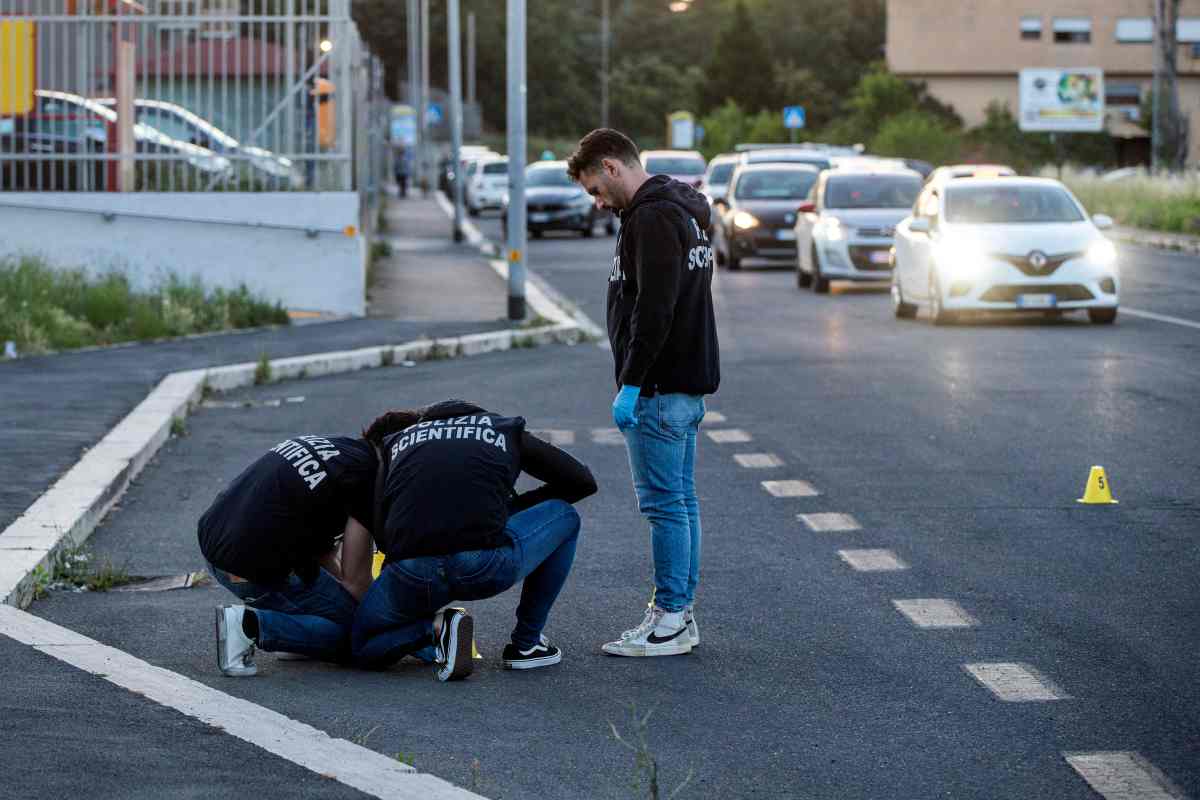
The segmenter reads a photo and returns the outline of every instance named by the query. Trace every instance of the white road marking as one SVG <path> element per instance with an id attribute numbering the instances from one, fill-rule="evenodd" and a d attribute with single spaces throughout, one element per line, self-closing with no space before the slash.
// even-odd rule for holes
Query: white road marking
<path id="1" fill-rule="evenodd" d="M 815 532 L 831 532 L 860 530 L 861 526 L 851 514 L 823 512 L 819 513 L 798 514 L 797 518 L 804 523 L 811 530 Z"/>
<path id="2" fill-rule="evenodd" d="M 607 445 L 625 445 L 625 440 L 620 430 L 614 427 L 612 428 L 594 428 L 591 432 L 592 441 L 596 444 Z"/>
<path id="3" fill-rule="evenodd" d="M 855 570 L 865 572 L 890 571 L 897 571 L 909 569 L 909 566 L 892 551 L 887 549 L 844 549 L 838 551 L 838 555 Z"/>
<path id="4" fill-rule="evenodd" d="M 711 424 L 718 423 L 723 423 L 727 421 L 726 415 L 716 411 L 706 411 L 701 423 L 707 423 Z"/>
<path id="5" fill-rule="evenodd" d="M 10 606 L 0 605 L 0 633 L 79 669 L 201 721 L 300 766 L 374 796 L 410 800 L 483 800 L 480 796 L 431 775 L 420 774 L 406 764 L 343 739 L 334 738 L 320 730 L 259 705 L 218 691 L 190 678 L 153 665 L 135 657 Z"/>
<path id="6" fill-rule="evenodd" d="M 573 430 L 551 429 L 528 429 L 530 434 L 551 444 L 557 446 L 568 446 L 575 444 L 575 433 Z"/>
<path id="7" fill-rule="evenodd" d="M 1136 752 L 1122 751 L 1063 753 L 1065 759 L 1095 791 L 1107 800 L 1182 800 L 1184 794 L 1161 772 Z"/>
<path id="8" fill-rule="evenodd" d="M 746 431 L 739 429 L 707 430 L 707 435 L 713 442 L 720 443 L 742 443 L 751 441 L 752 437 Z"/>
<path id="9" fill-rule="evenodd" d="M 775 455 L 767 453 L 745 453 L 743 454 L 735 454 L 734 458 L 739 465 L 745 468 L 755 469 L 772 468 L 782 466 L 784 462 Z"/>
<path id="10" fill-rule="evenodd" d="M 893 600 L 893 605 L 917 627 L 935 629 L 972 627 L 978 625 L 978 621 L 968 613 L 957 603 L 950 599 L 917 599 Z"/>
<path id="11" fill-rule="evenodd" d="M 812 497 L 820 494 L 810 483 L 800 480 L 779 480 L 777 481 L 762 481 L 761 484 L 767 492 L 776 497 Z"/>
<path id="12" fill-rule="evenodd" d="M 963 665 L 964 669 L 989 690 L 999 699 L 1006 702 L 1030 702 L 1069 699 L 1068 695 L 1048 679 L 1041 675 L 1030 665 L 1018 663 L 975 663 Z"/>
<path id="13" fill-rule="evenodd" d="M 1200 329 L 1200 322 L 1197 322 L 1172 316 L 1120 306 L 1120 313 L 1129 315 L 1182 326 L 1196 329 Z"/>

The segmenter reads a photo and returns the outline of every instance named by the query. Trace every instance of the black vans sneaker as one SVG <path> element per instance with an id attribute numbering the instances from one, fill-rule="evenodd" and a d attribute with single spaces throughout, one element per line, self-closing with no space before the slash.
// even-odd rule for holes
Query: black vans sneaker
<path id="1" fill-rule="evenodd" d="M 521 650 L 514 644 L 510 642 L 504 649 L 502 655 L 502 666 L 506 669 L 530 669 L 547 666 L 559 663 L 562 659 L 562 654 L 560 649 L 550 644 L 547 638 L 542 635 L 538 644 L 528 650 Z"/>
<path id="2" fill-rule="evenodd" d="M 435 670 L 439 681 L 460 680 L 470 675 L 473 670 L 472 650 L 473 634 L 473 618 L 462 608 L 447 608 L 442 611 L 441 629 L 435 645 L 436 651 Z"/>

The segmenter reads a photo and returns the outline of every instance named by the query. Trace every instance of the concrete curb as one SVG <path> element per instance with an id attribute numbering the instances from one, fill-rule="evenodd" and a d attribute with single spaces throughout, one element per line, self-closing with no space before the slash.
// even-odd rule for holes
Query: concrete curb
<path id="1" fill-rule="evenodd" d="M 1121 242 L 1164 250 L 1194 254 L 1200 254 L 1200 237 L 1130 228 L 1114 228 L 1111 233 L 1112 238 Z"/>

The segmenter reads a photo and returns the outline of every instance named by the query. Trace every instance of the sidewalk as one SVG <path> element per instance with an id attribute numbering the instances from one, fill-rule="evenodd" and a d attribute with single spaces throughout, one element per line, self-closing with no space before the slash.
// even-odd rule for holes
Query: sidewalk
<path id="1" fill-rule="evenodd" d="M 0 531 L 10 524 L 150 392 L 165 374 L 180 370 L 258 360 L 263 354 L 275 358 L 403 342 L 423 337 L 444 338 L 507 328 L 505 294 L 501 281 L 473 247 L 449 241 L 450 224 L 433 199 L 391 199 L 388 216 L 394 256 L 380 261 L 377 284 L 371 293 L 369 318 L 198 337 L 154 344 L 132 345 L 0 362 L 0 408 L 4 408 L 4 425 L 0 427 L 0 466 L 6 478 L 0 488 Z"/>
<path id="2" fill-rule="evenodd" d="M 1182 252 L 1193 254 L 1200 254 L 1200 236 L 1165 232 L 1121 226 L 1115 226 L 1112 231 L 1113 238 L 1126 243 Z"/>

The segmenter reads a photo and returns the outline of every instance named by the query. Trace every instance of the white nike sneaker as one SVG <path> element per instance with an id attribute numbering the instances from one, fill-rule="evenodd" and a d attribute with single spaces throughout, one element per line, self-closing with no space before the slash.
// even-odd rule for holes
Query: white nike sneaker
<path id="1" fill-rule="evenodd" d="M 684 620 L 688 629 L 688 634 L 693 648 L 698 647 L 700 643 L 700 638 L 697 624 L 695 620 L 694 611 L 694 606 L 688 605 L 684 611 Z M 649 602 L 642 622 L 638 627 L 624 631 L 621 635 L 621 639 L 627 639 L 637 634 L 641 626 L 646 624 L 650 618 L 654 608 L 653 603 Z"/>
<path id="2" fill-rule="evenodd" d="M 245 677 L 257 675 L 257 668 L 254 660 L 255 642 L 245 635 L 243 628 L 243 619 L 246 611 L 245 606 L 220 606 L 215 609 L 216 615 L 217 662 L 220 670 L 224 675 L 234 677 Z"/>
<path id="3" fill-rule="evenodd" d="M 692 647 L 687 625 L 684 621 L 684 612 L 669 612 L 654 606 L 643 621 L 629 636 L 623 636 L 619 640 L 607 643 L 602 646 L 603 652 L 611 655 L 637 657 L 678 655 L 689 653 Z"/>

